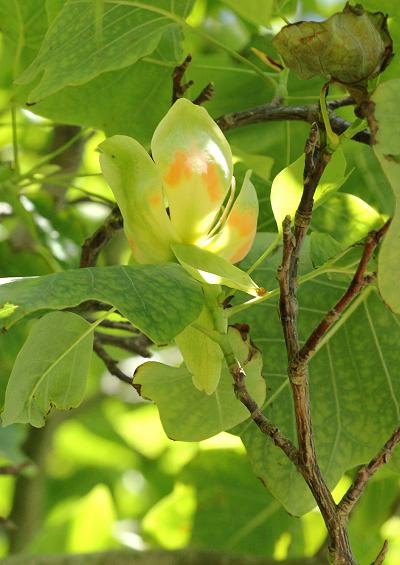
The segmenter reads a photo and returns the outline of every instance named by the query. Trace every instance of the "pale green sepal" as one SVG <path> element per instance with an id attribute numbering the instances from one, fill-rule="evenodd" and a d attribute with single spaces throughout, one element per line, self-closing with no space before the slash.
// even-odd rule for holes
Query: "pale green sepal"
<path id="1" fill-rule="evenodd" d="M 115 135 L 107 139 L 99 145 L 100 154 L 100 163 L 103 174 L 113 192 L 122 214 L 124 221 L 124 229 L 131 247 L 134 259 L 140 263 L 162 263 L 167 262 L 173 258 L 169 245 L 171 242 L 179 240 L 174 232 L 166 211 L 160 175 L 154 163 L 146 151 L 136 140 L 124 135 Z"/>
<path id="2" fill-rule="evenodd" d="M 167 435 L 172 439 L 180 441 L 201 441 L 229 429 L 250 417 L 248 411 L 236 397 L 234 392 L 232 376 L 224 363 L 218 387 L 210 396 L 196 389 L 193 385 L 190 374 L 185 366 L 177 368 L 154 362 L 147 362 L 139 367 L 134 376 L 134 383 L 141 386 L 141 395 L 154 401 L 158 407 L 162 424 Z M 246 373 L 246 385 L 250 394 L 260 407 L 264 403 L 266 391 L 265 382 L 261 374 L 262 366 L 262 357 L 259 351 L 252 346 L 247 338 L 245 342 L 237 328 L 229 328 L 229 337 L 236 356 L 242 365 Z"/>
<path id="3" fill-rule="evenodd" d="M 271 191 L 271 204 L 274 215 L 279 231 L 282 231 L 282 222 L 288 214 L 293 220 L 302 195 L 304 182 L 303 178 L 305 157 L 303 154 L 294 162 L 280 172 L 273 180 Z M 314 209 L 323 203 L 326 199 L 340 188 L 349 177 L 345 175 L 346 165 L 346 161 L 342 149 L 338 148 L 334 153 L 322 177 L 314 197 Z"/>
<path id="4" fill-rule="evenodd" d="M 203 283 L 223 285 L 242 291 L 254 296 L 258 296 L 264 293 L 264 289 L 260 289 L 247 273 L 230 263 L 225 259 L 205 250 L 192 245 L 178 244 L 171 245 L 171 247 L 179 263 L 197 280 Z"/>
<path id="5" fill-rule="evenodd" d="M 176 337 L 175 341 L 179 348 L 187 368 L 191 374 L 193 383 L 198 390 L 203 391 L 209 395 L 213 393 L 217 387 L 220 379 L 221 373 L 223 355 L 220 346 L 209 337 L 199 330 L 189 325 L 186 329 Z M 208 309 L 204 308 L 199 317 L 196 321 L 197 325 L 202 326 L 210 330 L 214 330 L 214 324 L 212 316 Z"/>

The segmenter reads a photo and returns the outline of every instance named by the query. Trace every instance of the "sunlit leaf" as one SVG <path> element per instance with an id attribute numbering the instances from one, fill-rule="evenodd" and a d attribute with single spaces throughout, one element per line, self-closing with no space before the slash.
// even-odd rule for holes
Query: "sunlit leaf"
<path id="1" fill-rule="evenodd" d="M 33 327 L 26 341 L 18 355 L 10 377 L 6 392 L 4 410 L 2 414 L 2 422 L 4 426 L 14 423 L 29 423 L 37 428 L 43 426 L 47 415 L 53 406 L 63 411 L 78 406 L 82 400 L 85 390 L 88 371 L 92 352 L 93 332 L 90 324 L 81 317 L 69 312 L 52 312 L 40 319 Z"/>
<path id="2" fill-rule="evenodd" d="M 231 288 L 237 289 L 255 296 L 261 291 L 256 283 L 246 273 L 223 258 L 193 245 L 175 244 L 172 248 L 178 260 L 185 269 L 195 278 L 201 282 L 210 284 L 225 285 Z"/>
<path id="3" fill-rule="evenodd" d="M 303 190 L 304 158 L 304 154 L 294 162 L 280 172 L 273 181 L 271 191 L 271 204 L 274 215 L 279 231 L 281 231 L 284 218 L 288 215 L 294 220 L 295 213 L 299 204 Z M 314 207 L 317 208 L 327 197 L 340 188 L 347 178 L 345 174 L 346 166 L 345 158 L 341 149 L 338 149 L 334 154 L 323 175 L 320 182 L 314 198 L 315 203 Z"/>

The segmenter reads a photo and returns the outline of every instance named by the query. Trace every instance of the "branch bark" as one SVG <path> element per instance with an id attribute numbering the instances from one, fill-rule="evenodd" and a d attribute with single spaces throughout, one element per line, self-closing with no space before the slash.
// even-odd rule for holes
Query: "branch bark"
<path id="1" fill-rule="evenodd" d="M 274 121 L 299 121 L 311 124 L 316 123 L 322 127 L 323 124 L 321 119 L 319 105 L 317 104 L 284 106 L 273 103 L 269 103 L 237 112 L 226 114 L 216 119 L 217 123 L 222 130 L 225 131 L 249 125 Z M 331 111 L 330 114 L 330 120 L 333 131 L 339 135 L 345 131 L 351 124 Z M 371 136 L 368 130 L 364 130 L 353 137 L 354 140 L 367 145 L 371 145 Z M 345 99 L 346 104 L 341 101 L 332 101 L 327 107 L 334 109 L 347 104 L 352 99 Z"/>
<path id="2" fill-rule="evenodd" d="M 106 221 L 95 231 L 93 235 L 86 239 L 82 247 L 80 263 L 81 268 L 94 266 L 96 264 L 99 254 L 104 247 L 111 239 L 116 231 L 123 227 L 123 223 L 122 216 L 117 206 L 115 206 Z"/>

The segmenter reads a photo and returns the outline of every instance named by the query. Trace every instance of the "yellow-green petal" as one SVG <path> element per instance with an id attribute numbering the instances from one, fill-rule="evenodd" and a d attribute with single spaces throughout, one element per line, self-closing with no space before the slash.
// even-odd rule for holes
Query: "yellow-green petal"
<path id="1" fill-rule="evenodd" d="M 184 243 L 195 243 L 205 238 L 218 213 L 228 191 L 232 178 L 232 155 L 228 142 L 219 128 L 204 108 L 196 105 L 185 99 L 178 99 L 157 127 L 151 145 L 153 158 L 161 174 L 168 202 L 172 224 Z"/>
<path id="2" fill-rule="evenodd" d="M 175 234 L 165 208 L 161 178 L 154 163 L 146 151 L 136 140 L 124 135 L 116 135 L 107 139 L 98 146 L 101 153 L 100 163 L 103 174 L 111 188 L 122 213 L 125 233 L 128 239 L 134 259 L 140 263 L 164 263 L 174 258 L 170 248 L 170 243 L 180 241 Z"/>
<path id="3" fill-rule="evenodd" d="M 248 253 L 253 243 L 257 228 L 258 210 L 259 210 L 256 190 L 250 179 L 251 172 L 249 170 L 246 175 L 240 192 L 226 220 L 225 224 L 220 231 L 208 241 L 204 247 L 206 250 L 219 255 L 232 263 L 236 263 L 242 260 Z"/>

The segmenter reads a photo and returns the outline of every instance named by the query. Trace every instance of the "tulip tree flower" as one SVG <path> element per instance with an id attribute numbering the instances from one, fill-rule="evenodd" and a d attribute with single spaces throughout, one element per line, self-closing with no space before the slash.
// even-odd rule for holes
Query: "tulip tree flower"
<path id="1" fill-rule="evenodd" d="M 139 263 L 161 263 L 178 260 L 192 275 L 202 282 L 205 295 L 205 307 L 197 322 L 197 326 L 226 333 L 226 323 L 217 297 L 221 294 L 220 283 L 255 294 L 260 291 L 248 275 L 233 265 L 244 258 L 252 245 L 256 231 L 258 212 L 257 194 L 247 174 L 235 202 L 232 154 L 226 138 L 205 109 L 183 98 L 177 100 L 156 128 L 151 143 L 152 158 L 140 143 L 125 135 L 116 135 L 107 139 L 99 146 L 102 171 L 114 194 L 123 216 L 125 232 L 135 261 Z M 222 360 L 222 352 L 218 344 L 194 327 L 188 327 L 176 339 L 196 387 L 211 395 L 218 384 Z M 214 290 L 207 283 L 214 283 Z"/>
<path id="2" fill-rule="evenodd" d="M 228 214 L 222 211 L 222 207 L 229 194 L 233 180 L 232 171 L 232 154 L 226 138 L 204 108 L 195 105 L 186 99 L 179 99 L 172 107 L 155 130 L 151 144 L 152 159 L 144 148 L 135 140 L 127 136 L 117 135 L 107 139 L 99 147 L 101 154 L 100 161 L 103 173 L 114 193 L 124 219 L 124 228 L 135 260 L 140 263 L 159 263 L 174 260 L 171 244 L 178 243 L 192 244 L 219 255 L 234 264 L 243 259 L 250 249 L 256 232 L 258 205 L 255 189 L 247 176 L 240 193 Z"/>

